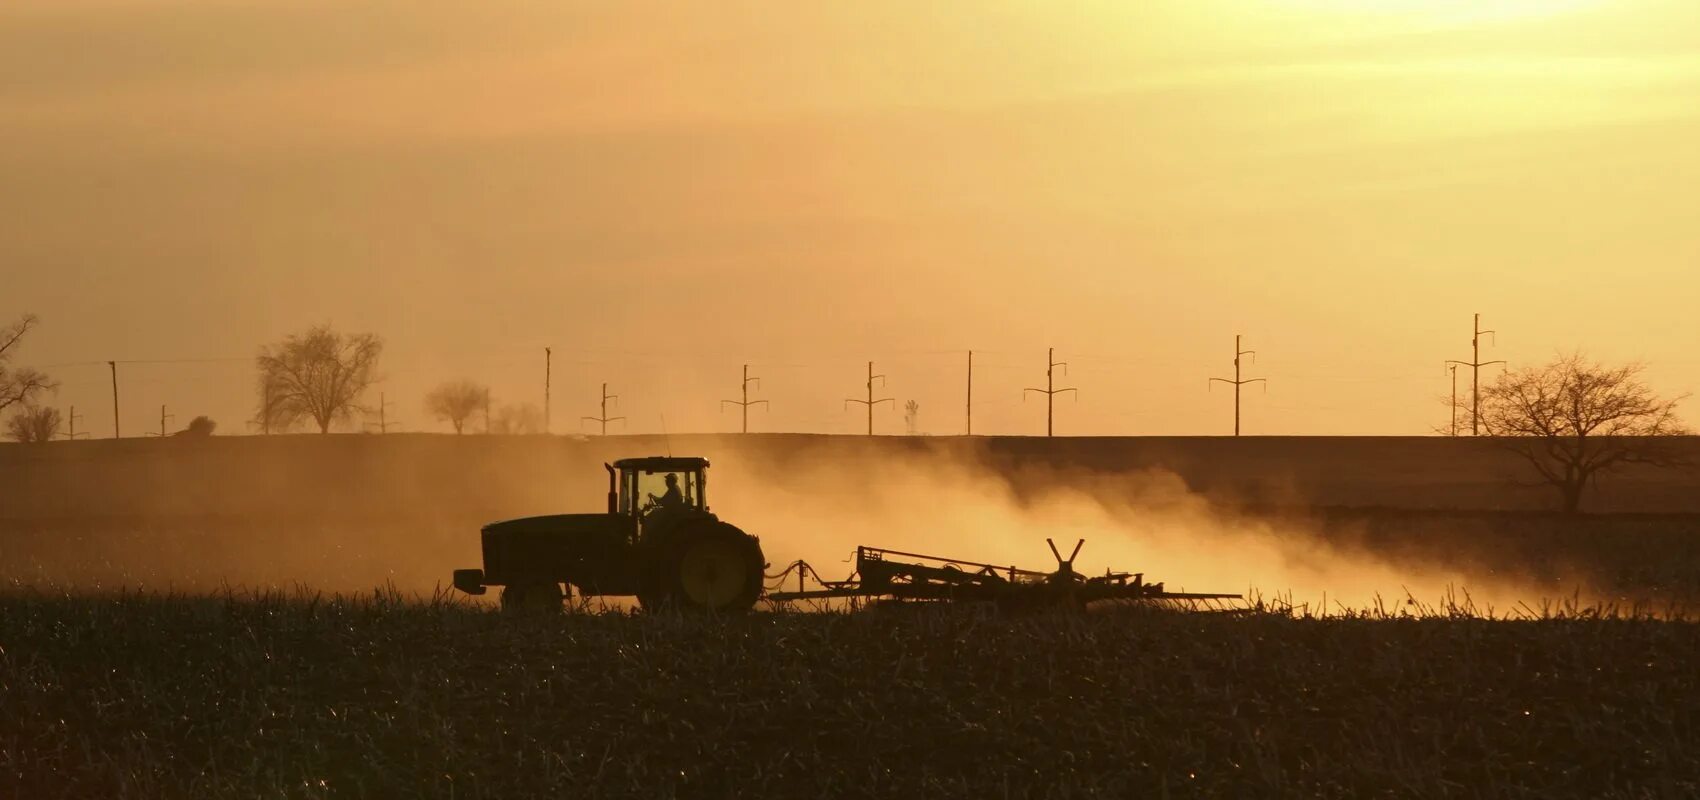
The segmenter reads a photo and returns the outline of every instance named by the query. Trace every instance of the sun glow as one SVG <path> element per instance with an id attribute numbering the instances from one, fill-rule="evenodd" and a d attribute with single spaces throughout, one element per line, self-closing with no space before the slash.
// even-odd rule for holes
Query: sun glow
<path id="1" fill-rule="evenodd" d="M 1287 0 L 1317 11 L 1338 14 L 1370 14 L 1406 17 L 1412 21 L 1445 24 L 1484 23 L 1553 16 L 1599 5 L 1602 0 Z"/>

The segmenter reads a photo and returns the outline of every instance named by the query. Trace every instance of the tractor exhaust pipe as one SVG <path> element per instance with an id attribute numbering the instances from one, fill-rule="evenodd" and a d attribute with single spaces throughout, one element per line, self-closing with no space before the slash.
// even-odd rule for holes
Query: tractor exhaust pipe
<path id="1" fill-rule="evenodd" d="M 607 513 L 613 515 L 618 513 L 618 508 L 616 474 L 614 467 L 610 464 L 605 463 L 604 466 L 608 473 L 609 479 L 609 486 L 607 496 Z"/>

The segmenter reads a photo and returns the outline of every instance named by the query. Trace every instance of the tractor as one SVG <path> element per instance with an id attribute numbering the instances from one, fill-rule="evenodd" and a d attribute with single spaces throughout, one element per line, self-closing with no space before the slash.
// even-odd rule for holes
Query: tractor
<path id="1" fill-rule="evenodd" d="M 506 610 L 561 610 L 566 587 L 576 587 L 581 596 L 635 596 L 644 609 L 672 608 L 687 611 L 737 612 L 751 609 L 762 594 L 765 563 L 759 539 L 710 513 L 706 495 L 707 459 L 691 457 L 626 458 L 604 466 L 609 478 L 606 513 L 546 515 L 505 520 L 484 525 L 481 532 L 483 568 L 454 570 L 453 587 L 474 596 L 485 594 L 488 586 L 503 586 L 499 603 Z"/>

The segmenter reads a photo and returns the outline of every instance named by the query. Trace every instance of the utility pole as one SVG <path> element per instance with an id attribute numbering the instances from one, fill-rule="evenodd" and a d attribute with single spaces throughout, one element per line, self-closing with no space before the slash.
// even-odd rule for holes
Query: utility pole
<path id="1" fill-rule="evenodd" d="M 544 410 L 545 418 L 544 428 L 546 434 L 550 432 L 551 410 L 552 349 L 546 346 L 545 350 L 546 358 L 545 387 L 545 406 Z"/>
<path id="2" fill-rule="evenodd" d="M 1054 348 L 1049 348 L 1047 352 L 1047 384 L 1045 389 L 1029 388 L 1024 390 L 1023 399 L 1030 392 L 1038 392 L 1047 396 L 1047 437 L 1053 436 L 1054 408 L 1054 396 L 1059 393 L 1074 392 L 1076 400 L 1078 396 L 1077 390 L 1071 387 L 1059 389 L 1054 387 L 1054 369 L 1059 366 L 1063 367 L 1065 376 L 1067 375 L 1067 364 L 1063 362 L 1055 362 L 1054 357 Z"/>
<path id="3" fill-rule="evenodd" d="M 1454 437 L 1458 436 L 1457 417 L 1457 404 L 1456 400 L 1457 388 L 1457 364 L 1451 364 L 1449 367 L 1451 374 L 1451 414 L 1450 435 Z"/>
<path id="4" fill-rule="evenodd" d="M 873 374 L 873 362 L 869 361 L 867 365 L 867 380 L 866 384 L 867 396 L 866 400 L 850 398 L 845 400 L 845 408 L 851 403 L 863 404 L 867 408 L 867 435 L 873 436 L 873 410 L 876 405 L 886 402 L 895 402 L 891 397 L 875 399 L 873 395 L 873 383 L 876 378 L 881 381 L 881 386 L 885 387 L 885 378 L 884 374 L 878 375 Z"/>
<path id="5" fill-rule="evenodd" d="M 741 385 L 742 400 L 721 400 L 721 410 L 728 404 L 740 406 L 742 414 L 742 433 L 748 434 L 748 408 L 752 405 L 763 405 L 770 408 L 770 404 L 765 399 L 752 401 L 748 397 L 748 389 L 751 383 L 755 383 L 759 387 L 759 377 L 753 378 L 748 375 L 749 367 L 747 363 L 743 367 L 743 375 Z"/>
<path id="6" fill-rule="evenodd" d="M 261 382 L 262 402 L 259 424 L 263 435 L 269 435 L 273 411 L 272 394 L 273 390 L 272 381 L 268 379 Z"/>
<path id="7" fill-rule="evenodd" d="M 67 432 L 64 435 L 67 440 L 75 441 L 79 436 L 85 437 L 90 435 L 86 432 L 79 433 L 76 429 L 76 422 L 80 416 L 73 405 L 69 407 L 69 412 L 66 418 L 68 426 Z"/>
<path id="8" fill-rule="evenodd" d="M 119 423 L 119 406 L 118 385 L 116 373 L 116 361 L 108 361 L 112 377 L 113 401 L 114 439 L 121 438 Z"/>
<path id="9" fill-rule="evenodd" d="M 1241 349 L 1241 335 L 1236 334 L 1235 355 L 1233 360 L 1235 372 L 1233 381 L 1222 378 L 1210 378 L 1208 383 L 1221 382 L 1233 385 L 1235 406 L 1234 415 L 1234 436 L 1238 437 L 1241 432 L 1241 410 L 1240 389 L 1244 384 L 1260 382 L 1267 386 L 1267 381 L 1263 378 L 1241 379 L 1241 356 L 1252 355 L 1255 363 L 1255 351 Z"/>
<path id="10" fill-rule="evenodd" d="M 615 421 L 625 420 L 624 416 L 608 417 L 608 401 L 617 399 L 618 395 L 609 395 L 607 389 L 607 384 L 603 382 L 601 391 L 600 410 L 600 416 L 593 417 L 589 416 L 582 417 L 580 421 L 593 421 L 601 424 L 601 435 L 606 436 L 607 423 Z"/>
<path id="11" fill-rule="evenodd" d="M 167 405 L 162 405 L 160 411 L 160 431 L 156 434 L 149 432 L 149 435 L 156 435 L 162 438 L 168 435 L 166 431 L 167 421 L 174 418 L 174 415 L 170 415 L 166 413 Z"/>
<path id="12" fill-rule="evenodd" d="M 967 368 L 967 390 L 965 435 L 972 436 L 972 406 L 973 384 L 973 350 L 968 351 Z"/>
<path id="13" fill-rule="evenodd" d="M 1479 355 L 1479 337 L 1483 334 L 1496 335 L 1495 331 L 1480 329 L 1480 313 L 1475 313 L 1472 328 L 1472 362 L 1467 362 L 1448 360 L 1447 365 L 1467 366 L 1472 368 L 1472 436 L 1479 436 L 1479 367 L 1495 364 L 1506 364 L 1504 360 L 1481 362 Z"/>
<path id="14" fill-rule="evenodd" d="M 380 434 L 387 434 L 387 406 L 390 405 L 387 401 L 386 393 L 380 392 L 380 404 L 379 408 L 380 416 L 379 422 L 380 430 Z"/>

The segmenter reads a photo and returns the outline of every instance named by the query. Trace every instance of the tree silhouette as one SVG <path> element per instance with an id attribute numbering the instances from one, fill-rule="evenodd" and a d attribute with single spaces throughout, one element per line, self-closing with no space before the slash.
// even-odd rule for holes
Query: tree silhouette
<path id="1" fill-rule="evenodd" d="M 1639 380 L 1641 365 L 1610 367 L 1588 362 L 1581 355 L 1569 355 L 1545 365 L 1507 372 L 1481 392 L 1481 423 L 1496 444 L 1524 458 L 1543 482 L 1558 491 L 1563 512 L 1579 512 L 1583 491 L 1601 475 L 1629 463 L 1668 467 L 1687 466 L 1687 461 L 1672 446 L 1670 437 L 1688 434 L 1675 417 L 1675 406 L 1682 398 L 1660 399 Z"/>
<path id="2" fill-rule="evenodd" d="M 494 414 L 491 425 L 491 432 L 496 434 L 517 435 L 538 434 L 543 432 L 543 414 L 535 404 L 524 403 L 517 405 L 505 405 Z"/>
<path id="3" fill-rule="evenodd" d="M 33 314 L 25 314 L 19 321 L 0 330 L 0 412 L 17 403 L 29 404 L 40 392 L 56 388 L 45 374 L 33 369 L 12 367 L 11 362 L 17 347 L 23 339 L 40 321 Z"/>
<path id="4" fill-rule="evenodd" d="M 425 408 L 432 417 L 448 422 L 458 434 L 462 433 L 466 421 L 479 410 L 485 408 L 488 402 L 489 391 L 487 387 L 470 380 L 462 380 L 443 383 L 426 395 Z"/>
<path id="5" fill-rule="evenodd" d="M 10 437 L 22 443 L 48 442 L 56 435 L 61 423 L 61 414 L 56 408 L 27 405 L 21 410 L 12 416 L 6 424 Z"/>
<path id="6" fill-rule="evenodd" d="M 350 418 L 354 413 L 364 410 L 358 399 L 376 378 L 376 364 L 384 346 L 379 338 L 371 334 L 340 334 L 324 324 L 273 345 L 262 347 L 256 361 L 259 372 L 260 404 L 257 421 L 264 432 L 287 430 L 305 420 L 311 420 L 325 434 L 334 422 Z"/>
<path id="7" fill-rule="evenodd" d="M 212 435 L 217 423 L 207 416 L 196 416 L 179 435 L 194 437 L 203 437 Z"/>

